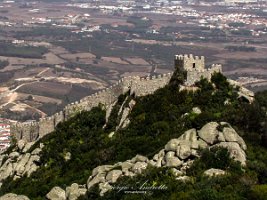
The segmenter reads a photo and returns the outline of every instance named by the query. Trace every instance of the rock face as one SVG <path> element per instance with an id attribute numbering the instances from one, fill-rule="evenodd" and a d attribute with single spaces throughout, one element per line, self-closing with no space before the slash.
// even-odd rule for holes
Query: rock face
<path id="1" fill-rule="evenodd" d="M 216 142 L 219 134 L 219 130 L 218 132 L 217 127 L 220 125 L 216 122 L 211 122 L 205 125 L 199 130 L 198 134 L 201 139 L 202 139 L 207 143 L 212 145 L 213 144 Z"/>
<path id="2" fill-rule="evenodd" d="M 14 176 L 14 179 L 17 179 L 25 175 L 29 176 L 35 171 L 38 169 L 38 164 L 40 160 L 40 158 L 39 154 L 41 151 L 41 147 L 43 147 L 44 146 L 40 144 L 40 149 L 39 147 L 35 149 L 30 153 L 28 153 L 28 151 L 33 144 L 34 143 L 26 143 L 25 141 L 22 140 L 18 141 L 17 146 L 13 149 L 12 153 L 0 155 L 0 183 L 5 179 L 10 176 Z"/>
<path id="3" fill-rule="evenodd" d="M 246 155 L 244 151 L 240 146 L 238 143 L 234 142 L 223 142 L 219 143 L 213 146 L 215 146 L 227 148 L 230 153 L 230 155 L 234 160 L 239 161 L 240 161 L 242 165 L 245 165 L 246 163 Z"/>
<path id="4" fill-rule="evenodd" d="M 3 195 L 5 196 L 0 197 L 0 200 L 31 200 L 29 198 L 23 195 L 17 195 L 12 193 L 8 193 L 8 194 Z"/>
<path id="5" fill-rule="evenodd" d="M 71 186 L 66 188 L 66 199 L 70 200 L 74 200 L 78 199 L 81 195 L 85 195 L 87 191 L 88 190 L 84 187 L 79 186 L 77 183 L 73 183 Z"/>
<path id="6" fill-rule="evenodd" d="M 204 174 L 205 175 L 210 177 L 215 176 L 219 176 L 227 174 L 226 173 L 224 170 L 211 168 L 211 169 L 205 171 Z"/>
<path id="7" fill-rule="evenodd" d="M 59 187 L 54 187 L 46 196 L 47 199 L 54 200 L 75 200 L 79 198 L 79 196 L 83 195 L 94 186 L 97 184 L 100 190 L 100 195 L 102 196 L 108 191 L 112 189 L 112 184 L 116 182 L 120 177 L 126 176 L 130 177 L 135 176 L 143 172 L 150 165 L 156 167 L 169 167 L 173 175 L 177 177 L 176 180 L 186 182 L 193 180 L 186 175 L 186 170 L 192 166 L 195 157 L 199 157 L 199 150 L 206 148 L 222 147 L 227 148 L 232 158 L 244 165 L 246 164 L 246 156 L 245 151 L 247 147 L 244 141 L 228 123 L 223 122 L 219 123 L 215 122 L 210 122 L 203 126 L 200 130 L 192 129 L 188 130 L 178 138 L 171 139 L 165 146 L 165 148 L 161 150 L 150 160 L 146 157 L 141 155 L 137 155 L 131 159 L 123 162 L 119 162 L 112 165 L 104 165 L 94 168 L 91 175 L 87 181 L 87 188 L 74 183 L 70 186 L 66 187 L 66 191 Z M 20 142 L 20 147 L 8 155 L 0 155 L 0 161 L 1 165 L 0 170 L 0 181 L 11 175 L 15 175 L 15 179 L 25 175 L 29 175 L 38 168 L 37 164 L 40 158 L 38 155 L 40 153 L 43 146 L 42 144 L 30 153 L 29 154 L 27 144 Z M 204 172 L 204 175 L 211 176 L 224 175 L 225 171 L 217 169 L 210 169 Z M 0 198 L 0 200 L 11 199 L 29 199 L 25 197 L 18 196 L 14 194 L 8 194 Z M 26 146 L 27 150 L 23 151 Z M 9 199 L 8 195 L 12 195 Z"/>
<path id="8" fill-rule="evenodd" d="M 47 199 L 52 200 L 66 200 L 66 194 L 64 190 L 62 188 L 58 187 L 54 187 L 46 196 Z"/>
<path id="9" fill-rule="evenodd" d="M 206 148 L 221 147 L 227 148 L 232 158 L 238 161 L 244 166 L 246 163 L 246 153 L 245 155 L 246 145 L 244 141 L 229 124 L 223 122 L 219 123 L 215 122 L 210 122 L 203 126 L 200 130 L 190 129 L 178 138 L 171 139 L 165 146 L 165 148 L 161 150 L 150 160 L 146 157 L 138 155 L 131 159 L 121 163 L 117 163 L 114 165 L 104 165 L 95 168 L 92 173 L 87 182 L 87 188 L 89 189 L 94 185 L 98 184 L 101 196 L 113 187 L 109 184 L 116 182 L 119 177 L 126 176 L 134 176 L 141 173 L 150 165 L 157 167 L 170 167 L 173 174 L 178 177 L 176 179 L 184 182 L 191 181 L 191 178 L 185 175 L 187 169 L 193 164 L 193 160 L 195 157 L 199 157 L 199 150 Z M 225 173 L 223 170 L 215 169 L 206 170 L 204 174 L 208 176 L 219 175 L 224 175 Z"/>
<path id="10" fill-rule="evenodd" d="M 116 128 L 117 131 L 119 128 L 123 128 L 127 127 L 130 123 L 130 121 L 128 117 L 132 109 L 136 103 L 133 99 L 127 104 L 129 105 L 125 105 L 129 97 L 127 97 L 123 103 L 119 111 L 119 116 L 121 116 L 121 118 L 119 124 Z"/>
<path id="11" fill-rule="evenodd" d="M 109 172 L 108 173 L 106 177 L 106 180 L 109 182 L 113 183 L 117 181 L 118 178 L 122 175 L 122 171 L 120 170 L 113 170 Z"/>
<path id="12" fill-rule="evenodd" d="M 193 113 L 197 114 L 201 114 L 202 112 L 199 107 L 193 107 L 192 110 Z"/>

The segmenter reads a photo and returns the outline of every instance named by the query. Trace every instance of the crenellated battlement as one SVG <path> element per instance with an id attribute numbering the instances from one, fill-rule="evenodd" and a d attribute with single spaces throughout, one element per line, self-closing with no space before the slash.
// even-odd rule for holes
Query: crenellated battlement
<path id="1" fill-rule="evenodd" d="M 150 76 L 144 77 L 134 76 L 124 77 L 119 80 L 114 84 L 102 90 L 96 92 L 77 101 L 71 103 L 65 106 L 63 110 L 51 116 L 39 119 L 39 121 L 32 122 L 18 122 L 12 125 L 12 133 L 19 139 L 23 138 L 28 141 L 31 141 L 40 138 L 49 133 L 53 131 L 58 123 L 66 120 L 79 111 L 84 110 L 89 110 L 94 107 L 99 105 L 99 103 L 108 106 L 115 102 L 119 95 L 124 93 L 129 90 L 137 96 L 142 96 L 153 93 L 156 90 L 167 85 L 173 73 L 168 73 L 155 76 Z M 34 133 L 33 130 L 38 130 Z"/>
<path id="2" fill-rule="evenodd" d="M 137 96 L 143 96 L 154 93 L 157 89 L 162 88 L 168 84 L 173 74 L 174 73 L 166 73 L 168 74 L 163 74 L 144 77 L 136 76 L 132 76 L 124 77 L 119 80 L 114 84 L 102 90 L 96 92 L 77 101 L 71 103 L 65 106 L 63 110 L 51 116 L 39 119 L 39 121 L 23 122 L 18 122 L 12 125 L 11 126 L 11 133 L 18 139 L 24 139 L 28 141 L 33 141 L 38 139 L 49 133 L 54 131 L 57 124 L 64 121 L 68 119 L 76 113 L 84 110 L 88 111 L 92 109 L 92 108 L 101 104 L 107 107 L 113 104 L 117 99 L 120 95 L 130 90 L 130 94 L 134 94 Z M 209 81 L 213 72 L 221 72 L 221 65 L 217 64 L 213 65 L 209 68 L 205 69 L 204 57 L 194 56 L 192 54 L 188 55 L 175 55 L 175 68 L 181 68 L 187 71 L 187 79 L 185 83 L 186 87 L 192 85 L 198 80 L 202 77 L 207 78 Z"/>
<path id="3" fill-rule="evenodd" d="M 204 56 L 194 56 L 191 54 L 188 55 L 186 54 L 182 55 L 175 55 L 175 67 L 178 68 L 182 69 L 186 71 L 191 70 L 197 70 L 199 71 L 205 68 L 205 60 Z"/>
<path id="4" fill-rule="evenodd" d="M 190 60 L 198 61 L 203 60 L 204 62 L 204 56 L 199 56 L 201 57 L 197 56 L 193 56 L 193 54 L 188 54 L 190 55 L 186 54 L 178 54 L 180 55 L 175 55 L 175 60 L 181 60 L 179 61 Z"/>

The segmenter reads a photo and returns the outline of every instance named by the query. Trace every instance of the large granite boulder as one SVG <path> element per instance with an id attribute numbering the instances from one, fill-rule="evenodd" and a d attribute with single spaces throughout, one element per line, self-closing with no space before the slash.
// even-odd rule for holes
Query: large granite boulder
<path id="1" fill-rule="evenodd" d="M 9 158 L 13 160 L 17 159 L 20 155 L 18 152 L 12 152 L 9 154 Z"/>
<path id="2" fill-rule="evenodd" d="M 165 146 L 165 150 L 168 151 L 176 151 L 177 147 L 180 142 L 180 140 L 178 139 L 171 139 Z"/>
<path id="3" fill-rule="evenodd" d="M 30 142 L 26 143 L 22 151 L 24 153 L 26 153 L 31 147 L 34 143 L 35 142 Z"/>
<path id="4" fill-rule="evenodd" d="M 113 165 L 101 165 L 103 166 L 99 166 L 93 169 L 92 174 L 92 176 L 94 176 L 100 173 L 106 172 L 112 169 L 113 167 Z"/>
<path id="5" fill-rule="evenodd" d="M 10 162 L 7 161 L 1 166 L 0 171 L 0 181 L 1 181 L 12 175 L 14 172 L 13 164 L 14 166 L 14 164 Z"/>
<path id="6" fill-rule="evenodd" d="M 94 176 L 90 176 L 87 182 L 87 187 L 88 189 L 95 185 L 96 184 L 100 183 L 104 183 L 106 181 L 105 177 L 106 179 L 106 172 L 101 172 L 99 173 Z"/>
<path id="7" fill-rule="evenodd" d="M 66 195 L 65 190 L 62 189 L 62 188 L 55 186 L 57 187 L 52 188 L 52 189 L 48 194 L 47 192 L 46 198 L 50 200 L 66 200 Z"/>
<path id="8" fill-rule="evenodd" d="M 112 189 L 112 187 L 109 183 L 105 182 L 106 183 L 100 183 L 99 186 L 100 192 L 100 196 L 104 196 L 105 193 Z"/>
<path id="9" fill-rule="evenodd" d="M 211 168 L 211 169 L 204 171 L 204 175 L 211 177 L 214 176 L 219 176 L 227 174 L 226 173 L 224 170 Z"/>
<path id="10" fill-rule="evenodd" d="M 148 158 L 144 156 L 140 155 L 136 155 L 135 157 L 131 159 L 131 162 L 135 163 L 138 162 L 147 162 L 148 160 Z"/>
<path id="11" fill-rule="evenodd" d="M 121 163 L 122 172 L 128 171 L 129 169 L 133 167 L 134 164 L 133 163 L 129 161 L 126 161 Z"/>
<path id="12" fill-rule="evenodd" d="M 223 130 L 223 135 L 225 139 L 226 142 L 237 142 L 244 151 L 245 149 L 246 151 L 247 147 L 244 141 L 237 133 L 232 127 L 224 127 Z"/>
<path id="13" fill-rule="evenodd" d="M 109 172 L 108 173 L 106 177 L 106 181 L 113 183 L 117 181 L 118 178 L 122 175 L 122 171 L 120 170 L 113 170 Z"/>
<path id="14" fill-rule="evenodd" d="M 113 165 L 105 165 L 94 168 L 87 182 L 87 186 L 89 190 L 96 183 L 99 187 L 101 196 L 108 191 L 112 189 L 111 183 L 115 183 L 120 176 L 127 176 L 131 177 L 141 173 L 150 165 L 157 167 L 166 167 L 170 168 L 172 173 L 177 177 L 176 179 L 184 182 L 191 181 L 191 177 L 185 176 L 187 170 L 192 166 L 195 157 L 199 157 L 200 156 L 199 152 L 203 149 L 208 148 L 223 147 L 228 149 L 231 157 L 245 165 L 246 157 L 245 151 L 246 145 L 242 138 L 241 138 L 231 126 L 226 123 L 209 122 L 198 131 L 195 129 L 191 129 L 185 132 L 178 138 L 171 139 L 165 146 L 165 148 L 160 150 L 157 154 L 156 153 L 150 161 L 146 156 L 137 155 L 130 160 L 123 162 L 119 162 Z M 204 174 L 208 176 L 218 175 L 222 175 L 226 172 L 218 169 L 211 169 L 204 172 Z"/>
<path id="15" fill-rule="evenodd" d="M 246 155 L 244 151 L 240 146 L 238 143 L 234 142 L 222 142 L 220 143 L 219 143 L 213 146 L 214 147 L 220 147 L 227 148 L 230 154 L 230 157 L 237 161 L 239 161 L 243 166 L 246 165 Z"/>
<path id="16" fill-rule="evenodd" d="M 176 151 L 176 155 L 181 159 L 185 159 L 189 157 L 190 156 L 192 151 L 191 150 L 191 142 L 187 140 L 182 140 L 177 147 Z"/>
<path id="17" fill-rule="evenodd" d="M 219 130 L 218 132 L 217 127 L 220 125 L 216 122 L 211 122 L 209 123 L 208 123 L 201 128 L 198 132 L 199 137 L 209 144 L 211 145 L 215 143 L 217 140 L 219 134 Z"/>
<path id="18" fill-rule="evenodd" d="M 86 188 L 81 188 L 77 183 L 73 183 L 72 185 L 66 188 L 66 199 L 69 200 L 76 200 L 81 196 L 86 194 L 87 190 Z"/>
<path id="19" fill-rule="evenodd" d="M 7 193 L 9 194 L 6 194 L 0 197 L 0 200 L 31 200 L 29 198 L 23 195 L 19 195 L 11 193 Z"/>
<path id="20" fill-rule="evenodd" d="M 134 166 L 132 167 L 132 171 L 137 174 L 141 174 L 143 170 L 147 168 L 148 164 L 149 163 L 143 162 L 136 162 Z"/>
<path id="21" fill-rule="evenodd" d="M 25 170 L 25 167 L 29 160 L 31 155 L 32 154 L 29 153 L 22 155 L 19 160 L 17 164 L 15 169 L 14 169 L 17 175 L 18 175 L 22 176 Z"/>
<path id="22" fill-rule="evenodd" d="M 26 144 L 26 141 L 24 140 L 20 140 L 17 142 L 17 146 L 20 151 L 22 151 Z"/>

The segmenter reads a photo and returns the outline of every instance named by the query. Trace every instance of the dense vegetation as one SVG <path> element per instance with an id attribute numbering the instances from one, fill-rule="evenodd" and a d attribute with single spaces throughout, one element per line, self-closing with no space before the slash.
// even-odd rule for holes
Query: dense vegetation
<path id="1" fill-rule="evenodd" d="M 0 60 L 0 69 L 2 69 L 9 65 L 9 62 L 6 60 Z"/>
<path id="2" fill-rule="evenodd" d="M 125 195 L 121 193 L 111 192 L 103 199 L 204 199 L 264 199 L 263 192 L 266 191 L 267 177 L 266 123 L 267 93 L 263 92 L 256 95 L 255 103 L 250 104 L 237 96 L 238 88 L 231 86 L 223 75 L 215 74 L 212 78 L 211 83 L 204 78 L 196 84 L 200 89 L 195 92 L 189 91 L 180 91 L 178 85 L 183 79 L 183 75 L 176 79 L 172 79 L 172 83 L 164 88 L 157 90 L 154 94 L 143 97 L 137 97 L 124 95 L 120 97 L 111 114 L 106 129 L 102 128 L 105 123 L 105 112 L 101 105 L 88 112 L 81 112 L 67 121 L 59 124 L 54 132 L 41 139 L 32 149 L 41 142 L 45 144 L 41 157 L 40 168 L 28 178 L 24 177 L 15 181 L 10 178 L 3 183 L 0 194 L 11 192 L 28 195 L 32 199 L 42 199 L 54 185 L 60 186 L 64 188 L 74 182 L 85 184 L 93 168 L 103 164 L 111 164 L 131 158 L 137 154 L 142 154 L 150 158 L 161 149 L 170 139 L 178 137 L 186 130 L 193 127 L 198 128 L 211 121 L 228 121 L 246 141 L 248 145 L 247 157 L 248 157 L 247 167 L 241 169 L 240 165 L 229 159 L 228 152 L 223 150 L 219 153 L 211 151 L 204 151 L 201 158 L 197 160 L 187 174 L 194 176 L 194 181 L 187 183 L 176 181 L 168 169 L 149 169 L 144 174 L 132 179 L 125 177 L 118 183 L 125 183 L 134 184 L 137 180 L 144 181 L 148 180 L 149 184 L 164 184 L 168 187 L 167 191 L 156 191 L 149 196 L 145 195 Z M 129 102 L 129 99 L 135 99 L 136 104 L 130 115 L 131 123 L 126 129 L 118 130 L 112 138 L 108 137 L 109 133 L 118 125 L 118 109 L 125 102 Z M 230 172 L 226 177 L 208 179 L 202 176 L 202 171 L 213 166 Z M 96 187 L 83 199 L 99 199 Z M 198 115 L 192 112 L 192 108 L 198 106 L 203 112 Z M 65 157 L 70 151 L 71 159 L 66 161 Z M 219 155 L 220 161 L 214 154 Z"/>
<path id="3" fill-rule="evenodd" d="M 254 47 L 240 46 L 226 46 L 225 49 L 227 49 L 227 50 L 232 52 L 236 51 L 247 52 L 255 52 L 256 50 L 256 48 Z"/>
<path id="4" fill-rule="evenodd" d="M 43 54 L 44 54 L 48 52 L 47 48 L 43 47 L 24 46 L 17 46 L 4 42 L 0 42 L 1 49 L 0 50 L 0 55 L 3 56 L 15 57 L 26 58 L 42 58 Z"/>
<path id="5" fill-rule="evenodd" d="M 54 27 L 47 25 L 49 26 L 45 26 L 35 27 L 29 30 L 25 31 L 19 31 L 15 33 L 15 37 L 19 39 L 23 39 L 27 38 L 38 37 L 52 38 L 60 40 L 64 39 L 69 38 L 73 35 L 69 29 L 63 28 Z"/>

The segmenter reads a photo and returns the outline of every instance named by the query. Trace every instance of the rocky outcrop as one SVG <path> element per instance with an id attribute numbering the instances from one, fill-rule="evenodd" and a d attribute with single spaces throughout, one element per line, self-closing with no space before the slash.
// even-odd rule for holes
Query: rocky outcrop
<path id="1" fill-rule="evenodd" d="M 75 200 L 79 198 L 81 196 L 86 194 L 87 190 L 84 186 L 81 186 L 76 183 L 73 183 L 72 185 L 66 188 L 66 199 L 69 200 Z"/>
<path id="2" fill-rule="evenodd" d="M 0 197 L 0 200 L 31 200 L 29 198 L 23 195 L 17 195 L 12 193 L 8 193 L 8 194 L 3 195 L 5 196 Z"/>
<path id="3" fill-rule="evenodd" d="M 127 106 L 126 104 L 125 106 L 125 104 L 129 97 L 127 97 L 121 107 L 119 111 L 118 116 L 122 116 L 121 117 L 119 124 L 116 128 L 117 131 L 119 128 L 123 128 L 127 127 L 130 123 L 130 121 L 128 117 L 131 111 L 136 103 L 135 100 L 131 99 Z"/>
<path id="4" fill-rule="evenodd" d="M 210 122 L 203 126 L 200 130 L 192 129 L 186 131 L 178 138 L 171 139 L 162 150 L 161 150 L 150 159 L 141 155 L 137 155 L 131 159 L 123 162 L 119 162 L 112 165 L 104 165 L 94 168 L 91 175 L 87 181 L 86 187 L 74 183 L 66 188 L 65 190 L 59 187 L 54 187 L 46 196 L 47 199 L 56 200 L 75 200 L 79 198 L 79 196 L 83 195 L 95 185 L 99 187 L 101 196 L 112 189 L 112 185 L 121 177 L 133 177 L 143 172 L 148 166 L 161 167 L 168 167 L 176 178 L 177 181 L 189 182 L 193 179 L 185 175 L 187 170 L 194 163 L 194 158 L 199 157 L 200 150 L 207 148 L 222 147 L 227 148 L 232 158 L 238 161 L 244 166 L 246 163 L 246 156 L 245 151 L 247 147 L 244 141 L 230 125 L 230 124 L 223 122 Z M 0 173 L 1 177 L 6 177 L 10 175 L 15 175 L 14 178 L 18 178 L 24 174 L 29 175 L 38 168 L 37 164 L 34 169 L 35 163 L 39 161 L 39 154 L 43 145 L 41 145 L 30 153 L 28 151 L 23 151 L 27 145 L 20 141 L 20 146 L 14 151 L 9 154 L 1 167 L 0 170 L 4 168 Z M 223 175 L 227 172 L 217 169 L 210 169 L 204 172 L 204 175 L 209 176 L 214 176 Z M 5 160 L 2 154 L 0 159 Z"/>
<path id="5" fill-rule="evenodd" d="M 200 108 L 198 107 L 193 107 L 192 110 L 193 113 L 197 114 L 201 114 L 202 112 Z"/>
<path id="6" fill-rule="evenodd" d="M 47 199 L 52 200 L 66 200 L 66 194 L 65 190 L 61 189 L 63 188 L 58 187 L 54 187 L 46 196 Z"/>
<path id="7" fill-rule="evenodd" d="M 66 190 L 62 189 L 62 188 L 57 186 L 51 189 L 49 193 L 47 193 L 46 198 L 50 200 L 77 200 L 80 196 L 85 195 L 87 191 L 86 186 L 82 185 L 78 185 L 77 183 L 74 183 L 70 186 L 66 187 Z"/>
<path id="8" fill-rule="evenodd" d="M 185 176 L 187 170 L 193 163 L 195 157 L 199 157 L 199 150 L 206 148 L 222 147 L 227 148 L 232 158 L 238 161 L 244 166 L 246 163 L 246 156 L 245 151 L 247 147 L 244 141 L 228 123 L 220 122 L 222 123 L 210 122 L 203 126 L 200 130 L 190 129 L 178 138 L 171 139 L 165 146 L 165 148 L 161 150 L 150 160 L 146 157 L 138 155 L 131 159 L 124 162 L 120 162 L 113 165 L 105 165 L 97 167 L 92 171 L 92 173 L 87 182 L 87 188 L 89 189 L 98 184 L 100 191 L 100 195 L 103 195 L 112 188 L 111 184 L 117 181 L 117 179 L 123 176 L 134 176 L 141 173 L 150 165 L 156 167 L 169 167 L 173 173 L 177 177 L 176 179 L 184 182 L 191 181 L 191 177 Z M 216 169 L 211 169 L 204 172 L 204 175 L 210 176 L 217 175 L 223 175 L 226 173 L 222 170 Z"/>
<path id="9" fill-rule="evenodd" d="M 40 153 L 43 146 L 42 143 L 39 148 L 34 149 L 30 154 L 28 151 L 33 144 L 34 143 L 26 143 L 25 141 L 21 140 L 19 141 L 18 141 L 17 145 L 13 150 L 12 152 L 8 154 L 4 154 L 0 156 L 1 163 L 0 168 L 0 183 L 5 179 L 10 176 L 14 176 L 14 180 L 19 178 L 25 175 L 29 176 L 35 171 L 38 169 L 38 164 L 40 160 L 40 158 L 39 153 Z"/>
<path id="10" fill-rule="evenodd" d="M 254 101 L 254 93 L 246 88 L 240 83 L 236 81 L 231 79 L 227 79 L 230 84 L 235 86 L 239 87 L 239 89 L 238 93 L 239 97 L 242 97 L 246 99 L 251 103 Z"/>
<path id="11" fill-rule="evenodd" d="M 226 172 L 224 170 L 211 168 L 211 169 L 205 171 L 204 174 L 205 175 L 209 177 L 217 176 L 221 176 L 226 174 Z"/>

